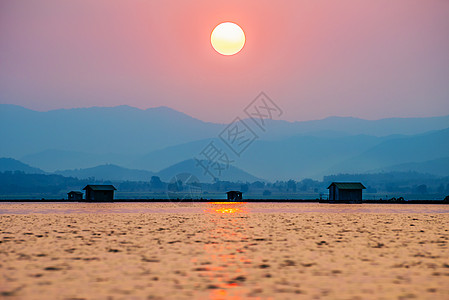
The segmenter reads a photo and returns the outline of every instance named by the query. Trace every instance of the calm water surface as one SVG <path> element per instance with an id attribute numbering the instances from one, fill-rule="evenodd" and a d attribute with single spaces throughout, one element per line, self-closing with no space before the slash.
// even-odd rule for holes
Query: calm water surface
<path id="1" fill-rule="evenodd" d="M 238 202 L 234 203 L 220 202 L 197 203 L 115 203 L 38 203 L 10 203 L 0 203 L 0 214 L 97 214 L 120 213 L 202 213 L 207 212 L 224 213 L 428 213 L 449 213 L 449 205 L 421 204 L 330 204 L 308 203 L 254 203 Z"/>

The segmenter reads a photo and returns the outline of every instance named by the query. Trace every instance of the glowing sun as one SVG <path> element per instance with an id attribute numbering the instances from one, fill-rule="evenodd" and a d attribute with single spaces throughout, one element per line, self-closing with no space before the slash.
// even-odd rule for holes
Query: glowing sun
<path id="1" fill-rule="evenodd" d="M 223 55 L 233 55 L 239 52 L 243 47 L 245 43 L 245 35 L 242 29 L 237 24 L 230 22 L 225 22 L 220 24 L 215 27 L 211 34 L 211 43 L 214 49 L 219 53 Z"/>

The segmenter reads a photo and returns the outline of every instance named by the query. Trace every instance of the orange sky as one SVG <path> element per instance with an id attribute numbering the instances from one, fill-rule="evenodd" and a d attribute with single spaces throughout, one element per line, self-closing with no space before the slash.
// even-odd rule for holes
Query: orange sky
<path id="1" fill-rule="evenodd" d="M 16 104 L 39 110 L 74 107 L 128 105 L 144 108 L 165 105 L 207 121 L 228 122 L 241 113 L 243 108 L 261 91 L 265 91 L 284 111 L 284 118 L 290 120 L 310 120 L 334 115 L 359 117 L 372 119 L 396 116 L 427 116 L 449 114 L 449 0 L 382 0 L 370 1 L 348 0 L 270 1 L 157 1 L 57 0 L 25 1 L 5 0 L 0 3 L 0 102 Z M 242 52 L 234 56 L 225 57 L 216 53 L 211 47 L 209 37 L 213 28 L 223 21 L 234 21 L 244 29 L 247 40 Z"/>

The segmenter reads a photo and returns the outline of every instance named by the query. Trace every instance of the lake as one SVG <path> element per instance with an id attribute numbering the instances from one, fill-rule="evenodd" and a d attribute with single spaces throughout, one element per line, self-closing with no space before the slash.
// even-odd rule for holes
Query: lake
<path id="1" fill-rule="evenodd" d="M 409 298 L 430 299 L 449 299 L 449 205 L 373 204 L 261 203 L 182 203 L 0 203 L 0 296 L 12 299 L 42 299 L 42 297 L 64 299 L 295 299 L 299 298 L 312 299 L 324 298 L 339 299 L 405 299 Z"/>

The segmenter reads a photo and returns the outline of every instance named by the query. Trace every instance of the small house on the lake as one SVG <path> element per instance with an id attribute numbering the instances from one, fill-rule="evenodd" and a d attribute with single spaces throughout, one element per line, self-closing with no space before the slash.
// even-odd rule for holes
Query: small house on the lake
<path id="1" fill-rule="evenodd" d="M 228 191 L 227 194 L 227 200 L 230 201 L 241 201 L 242 199 L 242 192 L 238 191 Z"/>
<path id="2" fill-rule="evenodd" d="M 114 198 L 114 191 L 117 189 L 112 185 L 87 185 L 83 190 L 87 191 L 86 192 L 86 196 L 85 197 L 86 201 L 105 202 L 112 202 Z"/>
<path id="3" fill-rule="evenodd" d="M 83 193 L 78 191 L 70 191 L 68 194 L 68 200 L 73 201 L 78 201 L 83 199 Z"/>
<path id="4" fill-rule="evenodd" d="M 332 182 L 328 188 L 329 190 L 329 202 L 334 202 L 355 203 L 362 203 L 362 191 L 367 188 L 361 183 L 359 182 Z"/>

